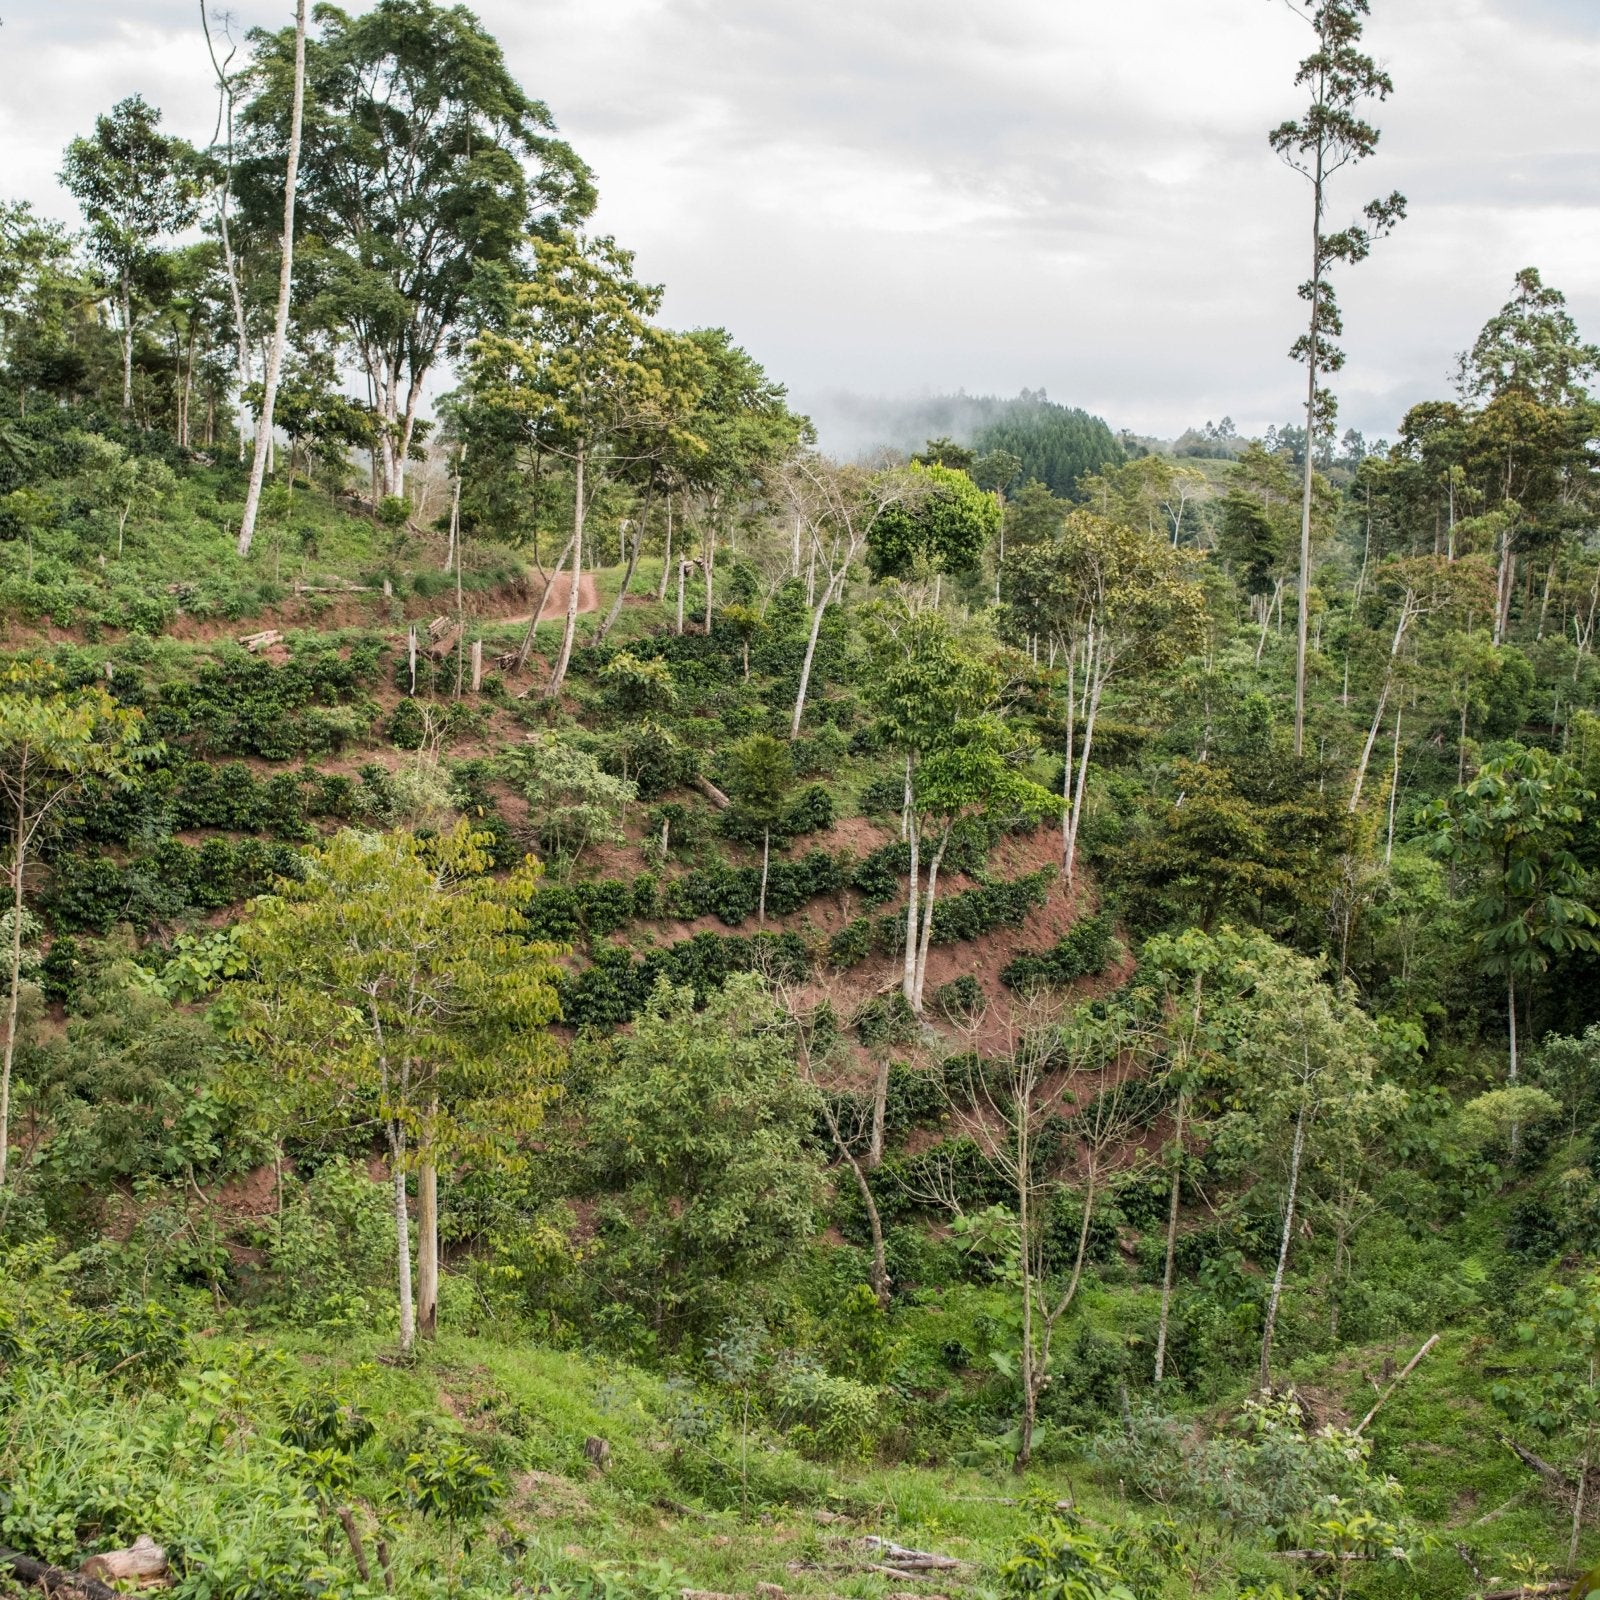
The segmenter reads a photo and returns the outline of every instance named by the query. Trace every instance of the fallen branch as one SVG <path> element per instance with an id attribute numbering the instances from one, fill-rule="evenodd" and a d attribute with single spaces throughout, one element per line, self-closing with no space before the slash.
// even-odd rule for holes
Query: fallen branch
<path id="1" fill-rule="evenodd" d="M 1569 1594 L 1572 1588 L 1572 1579 L 1527 1585 L 1487 1592 L 1479 1596 L 1477 1600 L 1529 1600 L 1533 1597 L 1546 1595 Z"/>
<path id="2" fill-rule="evenodd" d="M 900 1546 L 880 1536 L 866 1535 L 859 1542 L 865 1549 L 878 1553 L 893 1567 L 906 1570 L 951 1570 L 959 1568 L 965 1564 L 956 1558 L 936 1553 L 921 1551 Z"/>
<path id="3" fill-rule="evenodd" d="M 1560 1494 L 1571 1497 L 1577 1493 L 1577 1486 L 1562 1470 L 1540 1457 L 1507 1435 L 1500 1435 L 1500 1442 Z"/>
<path id="4" fill-rule="evenodd" d="M 1376 1416 L 1396 1390 L 1434 1346 L 1442 1335 L 1435 1333 L 1422 1346 L 1382 1393 L 1354 1431 L 1354 1437 L 1359 1437 Z"/>
<path id="5" fill-rule="evenodd" d="M 88 1600 L 121 1600 L 116 1590 L 91 1577 L 69 1571 L 21 1553 L 0 1547 L 0 1569 L 8 1570 L 24 1583 L 36 1585 L 49 1594 L 79 1595 Z"/>
<path id="6" fill-rule="evenodd" d="M 728 796 L 703 776 L 696 775 L 691 781 L 692 786 L 705 796 L 718 810 L 728 810 L 732 803 Z"/>

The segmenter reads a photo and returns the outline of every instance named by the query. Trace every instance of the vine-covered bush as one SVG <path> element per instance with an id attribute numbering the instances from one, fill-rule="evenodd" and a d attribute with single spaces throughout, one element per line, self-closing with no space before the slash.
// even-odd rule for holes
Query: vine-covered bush
<path id="1" fill-rule="evenodd" d="M 1013 989 L 1062 986 L 1082 977 L 1102 973 L 1113 957 L 1116 947 L 1109 915 L 1103 913 L 1079 921 L 1055 944 L 1046 950 L 1021 954 L 1005 965 L 1001 973 L 1002 983 Z"/>

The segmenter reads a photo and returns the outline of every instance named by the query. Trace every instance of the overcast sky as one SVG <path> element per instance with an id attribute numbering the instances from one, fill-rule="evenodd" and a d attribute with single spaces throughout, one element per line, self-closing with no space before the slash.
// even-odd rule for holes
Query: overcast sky
<path id="1" fill-rule="evenodd" d="M 1310 34 L 1283 0 L 1012 0 L 1004 5 L 930 0 L 482 0 L 477 9 L 528 90 L 549 102 L 562 131 L 599 174 L 600 225 L 637 251 L 642 275 L 667 284 L 666 317 L 677 326 L 721 323 L 824 418 L 830 392 L 903 397 L 950 390 L 1009 394 L 1027 386 L 1101 413 L 1115 426 L 1164 435 L 1227 412 L 1249 433 L 1291 416 L 1298 384 L 1284 353 L 1297 332 L 1310 210 L 1306 187 L 1266 149 L 1265 130 L 1301 109 L 1291 76 Z M 1375 0 L 1367 44 L 1396 80 L 1377 158 L 1337 182 L 1331 220 L 1396 187 L 1409 196 L 1411 220 L 1340 282 L 1350 361 L 1339 381 L 1343 424 L 1389 435 L 1410 402 L 1444 392 L 1454 357 L 1507 296 L 1514 271 L 1532 263 L 1565 292 L 1590 337 L 1600 326 L 1600 0 Z M 0 0 L 0 188 L 62 216 L 70 205 L 53 181 L 64 144 L 118 98 L 139 90 L 186 136 L 208 138 L 214 113 L 195 0 Z M 232 0 L 237 27 L 290 21 L 285 0 Z"/>

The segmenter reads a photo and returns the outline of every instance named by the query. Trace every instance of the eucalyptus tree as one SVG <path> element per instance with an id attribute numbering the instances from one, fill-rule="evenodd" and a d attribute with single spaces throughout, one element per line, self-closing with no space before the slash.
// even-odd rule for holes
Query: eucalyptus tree
<path id="1" fill-rule="evenodd" d="M 161 112 L 136 94 L 117 103 L 109 114 L 97 117 L 93 136 L 75 138 L 67 148 L 61 178 L 82 208 L 88 227 L 88 249 L 112 276 L 122 348 L 122 411 L 131 413 L 133 358 L 140 288 L 159 258 L 159 241 L 187 227 L 197 217 L 201 187 L 198 155 L 186 140 L 160 133 Z"/>
<path id="2" fill-rule="evenodd" d="M 999 712 L 1001 677 L 987 641 L 982 635 L 963 636 L 940 610 L 908 604 L 903 598 L 879 604 L 868 623 L 873 680 L 869 692 L 893 745 L 904 756 L 904 831 L 908 846 L 908 889 L 903 956 L 902 995 L 914 1013 L 922 1011 L 940 868 L 957 825 L 966 818 L 987 814 L 1037 817 L 1048 809 L 1052 797 L 1019 770 L 1015 735 Z"/>
<path id="3" fill-rule="evenodd" d="M 1192 553 L 1174 548 L 1163 531 L 1145 532 L 1109 521 L 1093 512 L 1078 509 L 1063 518 L 1051 532 L 1011 552 L 1001 590 L 1015 629 L 1028 636 L 1046 635 L 1064 656 L 1065 761 L 1061 804 L 1064 875 L 1072 880 L 1093 741 L 1106 690 L 1114 680 L 1172 668 L 1200 643 L 1206 612 L 1204 594 L 1194 575 Z"/>
<path id="4" fill-rule="evenodd" d="M 1363 119 L 1362 109 L 1370 100 L 1385 101 L 1393 90 L 1392 79 L 1359 49 L 1369 0 L 1298 0 L 1316 37 L 1315 50 L 1301 62 L 1294 82 L 1310 91 L 1311 101 L 1301 118 L 1280 123 L 1268 136 L 1272 149 L 1310 184 L 1312 196 L 1311 274 L 1298 291 L 1309 307 L 1308 329 L 1292 346 L 1291 357 L 1306 368 L 1306 442 L 1302 479 L 1294 732 L 1295 754 L 1303 752 L 1316 440 L 1332 428 L 1336 405 L 1320 380 L 1342 368 L 1344 355 L 1333 342 L 1342 331 L 1342 322 L 1329 274 L 1334 265 L 1358 263 L 1368 255 L 1375 237 L 1386 235 L 1404 216 L 1406 201 L 1397 191 L 1364 207 L 1365 222 L 1331 233 L 1325 229 L 1328 184 L 1339 171 L 1371 157 L 1379 142 L 1379 130 Z"/>
<path id="5" fill-rule="evenodd" d="M 283 219 L 279 245 L 279 280 L 272 338 L 267 348 L 262 398 L 247 492 L 237 539 L 237 552 L 242 557 L 249 554 L 259 508 L 268 454 L 271 447 L 278 385 L 287 341 L 293 270 L 293 254 L 298 177 L 302 140 L 306 58 L 306 0 L 297 0 L 288 140 L 285 161 Z"/>
<path id="6" fill-rule="evenodd" d="M 354 17 L 332 5 L 317 7 L 318 36 L 307 42 L 306 105 L 298 200 L 302 232 L 319 240 L 303 289 L 312 318 L 344 333 L 365 375 L 378 419 L 382 495 L 401 494 L 420 403 L 430 372 L 458 351 L 484 320 L 503 313 L 531 231 L 549 235 L 588 216 L 595 199 L 591 174 L 568 145 L 556 137 L 549 108 L 526 94 L 507 69 L 500 47 L 464 6 L 440 7 L 431 0 L 383 0 Z M 291 30 L 257 36 L 250 98 L 241 115 L 245 146 L 238 176 L 242 216 L 258 236 L 273 233 L 285 210 L 284 177 L 292 124 Z"/>
<path id="7" fill-rule="evenodd" d="M 633 279 L 633 257 L 612 239 L 561 234 L 534 240 L 537 271 L 516 286 L 514 307 L 504 331 L 486 331 L 476 344 L 474 386 L 481 399 L 517 417 L 529 442 L 541 453 L 565 460 L 572 469 L 574 496 L 571 581 L 562 645 L 545 695 L 558 695 L 571 658 L 579 599 L 585 520 L 590 503 L 610 474 L 645 452 L 675 446 L 691 453 L 705 448 L 685 422 L 701 374 L 683 359 L 683 344 L 651 325 L 662 291 Z M 529 623 L 530 638 L 539 613 Z"/>

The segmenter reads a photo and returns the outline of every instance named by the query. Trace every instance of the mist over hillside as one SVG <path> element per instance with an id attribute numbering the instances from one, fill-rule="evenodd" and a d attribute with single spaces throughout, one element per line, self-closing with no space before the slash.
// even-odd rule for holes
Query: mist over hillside
<path id="1" fill-rule="evenodd" d="M 845 391 L 796 398 L 796 405 L 813 419 L 821 449 L 842 460 L 873 461 L 887 453 L 903 457 L 921 449 L 928 440 L 947 439 L 980 451 L 1007 450 L 1022 461 L 1021 482 L 1034 477 L 1058 493 L 1071 493 L 1079 475 L 1124 460 L 1124 449 L 1109 424 L 1084 410 L 1052 401 L 1042 388 L 1010 397 L 958 393 L 914 396 L 871 396 Z"/>

